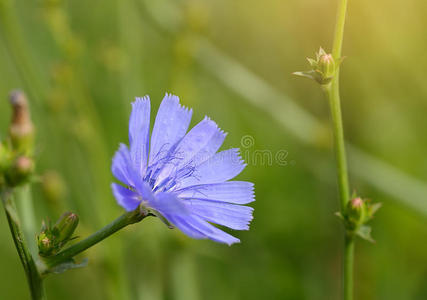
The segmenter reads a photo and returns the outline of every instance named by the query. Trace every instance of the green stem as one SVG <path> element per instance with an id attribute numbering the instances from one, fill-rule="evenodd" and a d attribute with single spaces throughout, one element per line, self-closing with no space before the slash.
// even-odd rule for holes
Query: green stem
<path id="1" fill-rule="evenodd" d="M 9 191 L 2 191 L 2 200 L 7 219 L 12 236 L 15 245 L 22 264 L 24 268 L 29 286 L 32 299 L 35 300 L 41 300 L 46 299 L 45 297 L 42 278 L 38 271 L 36 264 L 25 241 L 24 236 L 20 227 L 20 223 L 18 215 L 12 197 L 12 191 L 8 190 Z"/>
<path id="2" fill-rule="evenodd" d="M 339 88 L 339 64 L 341 61 L 341 55 L 347 6 L 347 0 L 340 0 L 338 8 L 332 53 L 334 60 L 338 66 L 334 77 L 330 85 L 325 88 L 329 101 L 331 112 L 333 127 L 335 151 L 337 167 L 337 173 L 339 190 L 341 207 L 341 213 L 344 214 L 350 196 L 348 179 L 347 164 L 343 128 Z M 343 271 L 343 300 L 353 300 L 353 274 L 354 252 L 354 236 L 350 235 L 346 231 L 344 242 Z"/>
<path id="3" fill-rule="evenodd" d="M 346 234 L 345 241 L 343 271 L 344 274 L 343 279 L 343 298 L 347 300 L 353 299 L 353 276 L 354 254 L 354 235 L 350 235 Z"/>
<path id="4" fill-rule="evenodd" d="M 337 168 L 337 175 L 338 185 L 340 197 L 340 205 L 342 213 L 346 207 L 349 200 L 349 188 L 347 167 L 347 163 L 345 147 L 342 119 L 340 100 L 338 82 L 333 79 L 331 86 L 326 89 L 326 93 L 328 98 L 331 112 L 332 122 L 334 138 L 334 143 L 336 160 Z"/>
<path id="5" fill-rule="evenodd" d="M 347 7 L 347 0 L 340 0 L 338 9 L 337 14 L 336 23 L 332 53 L 333 57 L 338 61 L 341 57 L 342 46 L 344 33 L 345 22 Z"/>
<path id="6" fill-rule="evenodd" d="M 35 221 L 33 201 L 31 193 L 30 185 L 23 185 L 25 186 L 15 188 L 14 195 L 22 223 L 22 229 L 25 237 L 27 241 L 34 241 L 36 236 L 35 225 Z M 37 255 L 37 247 L 36 243 L 29 243 L 29 248 L 31 253 L 35 258 Z"/>
<path id="7" fill-rule="evenodd" d="M 69 260 L 75 256 L 93 246 L 123 228 L 129 225 L 139 222 L 149 215 L 148 214 L 137 209 L 137 210 L 130 212 L 124 214 L 112 222 L 90 236 L 83 240 L 71 246 L 52 257 L 46 258 L 45 261 L 48 267 L 53 267 Z"/>

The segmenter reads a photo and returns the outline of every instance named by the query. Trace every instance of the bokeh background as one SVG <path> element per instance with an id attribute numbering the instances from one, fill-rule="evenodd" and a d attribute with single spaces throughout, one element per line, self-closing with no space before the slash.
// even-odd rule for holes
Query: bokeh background
<path id="1" fill-rule="evenodd" d="M 150 218 L 117 234 L 88 251 L 89 267 L 47 278 L 46 282 L 49 299 L 169 299 L 186 300 L 211 299 L 339 299 L 342 237 L 341 223 L 335 215 L 338 205 L 327 103 L 316 83 L 290 74 L 308 68 L 305 59 L 322 46 L 329 50 L 335 21 L 336 1 L 300 0 L 273 1 L 124 0 L 118 1 L 0 0 L 0 129 L 2 138 L 6 134 L 11 112 L 7 99 L 11 89 L 20 88 L 28 94 L 37 131 L 37 169 L 40 179 L 32 188 L 38 230 L 43 218 L 55 219 L 67 209 L 78 213 L 82 221 L 76 233 L 83 238 L 120 215 L 122 210 L 112 197 L 110 163 L 118 144 L 127 140 L 127 123 L 134 96 L 150 95 L 154 113 L 166 91 L 179 95 L 183 104 L 194 108 L 193 125 L 208 114 L 229 134 L 223 148 L 242 147 L 248 161 L 248 168 L 237 178 L 256 182 L 255 218 L 249 232 L 234 232 L 243 242 L 230 247 L 207 241 L 191 240 L 176 230 L 168 230 L 158 219 Z M 375 245 L 359 240 L 356 246 L 355 277 L 356 299 L 427 299 L 427 84 L 427 41 L 425 37 L 427 2 L 423 0 L 350 1 L 345 37 L 341 82 L 344 121 L 349 152 L 352 189 L 384 205 L 372 222 Z M 28 299 L 24 274 L 7 228 L 5 217 L 0 214 L 0 299 Z M 252 159 L 260 151 L 272 153 L 272 162 Z M 250 135 L 252 144 L 241 145 L 241 138 Z"/>

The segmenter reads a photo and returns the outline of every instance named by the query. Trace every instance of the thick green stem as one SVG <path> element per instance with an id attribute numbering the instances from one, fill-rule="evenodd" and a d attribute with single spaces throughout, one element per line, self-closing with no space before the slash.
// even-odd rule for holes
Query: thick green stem
<path id="1" fill-rule="evenodd" d="M 22 222 L 22 229 L 25 237 L 27 241 L 34 241 L 36 236 L 35 225 L 34 207 L 32 198 L 30 185 L 23 185 L 25 186 L 15 188 L 14 193 L 15 198 L 17 207 L 20 214 L 20 218 Z M 29 243 L 29 248 L 31 253 L 35 258 L 37 255 L 37 247 L 36 243 Z"/>
<path id="2" fill-rule="evenodd" d="M 339 83 L 339 64 L 341 60 L 341 55 L 343 40 L 345 21 L 347 9 L 347 0 L 340 0 L 338 8 L 332 53 L 334 59 L 338 66 L 334 77 L 330 85 L 325 88 L 329 101 L 331 112 L 333 127 L 335 151 L 337 167 L 337 174 L 341 207 L 341 213 L 344 214 L 350 196 L 348 179 L 347 164 L 343 129 L 342 116 L 340 104 Z M 354 236 L 350 235 L 346 232 L 344 242 L 343 271 L 343 300 L 353 300 L 353 274 L 354 252 Z"/>
<path id="3" fill-rule="evenodd" d="M 4 208 L 11 233 L 20 259 L 25 271 L 30 290 L 31 296 L 33 300 L 41 300 L 46 299 L 45 297 L 42 278 L 38 271 L 36 264 L 25 241 L 24 236 L 20 227 L 20 223 L 18 215 L 12 197 L 12 191 L 2 191 L 2 195 L 1 195 Z"/>
<path id="4" fill-rule="evenodd" d="M 353 276 L 354 254 L 354 235 L 349 235 L 347 234 L 345 238 L 343 268 L 343 299 L 348 300 L 353 299 Z"/>
<path id="5" fill-rule="evenodd" d="M 143 219 L 149 215 L 145 212 L 141 211 L 138 208 L 137 210 L 130 212 L 124 214 L 112 222 L 93 234 L 87 238 L 71 246 L 52 257 L 46 258 L 45 261 L 48 267 L 53 267 L 67 261 L 71 259 L 75 256 L 93 246 L 123 228 L 129 225 L 139 222 Z"/>
<path id="6" fill-rule="evenodd" d="M 334 59 L 338 61 L 341 57 L 341 54 L 343 41 L 345 22 L 347 7 L 347 0 L 340 0 L 338 9 L 337 14 L 335 32 L 334 37 L 334 41 L 332 50 L 332 54 L 334 58 Z"/>
<path id="7" fill-rule="evenodd" d="M 340 199 L 340 203 L 341 211 L 345 209 L 349 200 L 349 188 L 347 167 L 347 163 L 345 147 L 343 127 L 338 83 L 334 80 L 331 85 L 331 86 L 326 89 L 326 93 L 328 97 L 330 108 L 331 113 L 333 130 L 334 140 L 334 144 L 337 168 L 337 176 Z"/>

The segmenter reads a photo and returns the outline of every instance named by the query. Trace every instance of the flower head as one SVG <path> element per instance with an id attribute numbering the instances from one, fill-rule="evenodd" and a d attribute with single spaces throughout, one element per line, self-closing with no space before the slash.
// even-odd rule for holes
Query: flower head
<path id="1" fill-rule="evenodd" d="M 326 86 L 330 84 L 336 73 L 338 67 L 342 61 L 342 58 L 336 62 L 333 57 L 332 54 L 328 54 L 321 46 L 319 50 L 316 54 L 316 59 L 308 58 L 307 59 L 312 69 L 310 71 L 296 72 L 292 73 L 295 75 L 305 77 L 312 79 L 316 81 L 323 86 Z"/>
<path id="2" fill-rule="evenodd" d="M 254 185 L 249 182 L 230 180 L 239 174 L 246 166 L 240 157 L 238 149 L 233 149 L 217 152 L 225 139 L 226 134 L 207 116 L 187 133 L 193 111 L 180 105 L 178 96 L 166 94 L 158 110 L 150 140 L 150 101 L 148 97 L 138 98 L 134 102 L 129 124 L 129 148 L 122 143 L 113 158 L 112 169 L 113 174 L 123 185 L 112 183 L 113 193 L 119 205 L 129 212 L 141 206 L 148 209 L 178 228 L 188 236 L 198 239 L 209 239 L 230 245 L 240 240 L 212 225 L 213 223 L 237 230 L 248 230 L 252 216 L 253 208 L 242 205 L 254 201 Z"/>

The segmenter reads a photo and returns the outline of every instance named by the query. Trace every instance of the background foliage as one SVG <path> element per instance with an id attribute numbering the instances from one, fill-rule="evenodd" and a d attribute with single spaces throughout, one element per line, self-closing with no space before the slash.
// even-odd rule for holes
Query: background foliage
<path id="1" fill-rule="evenodd" d="M 47 279 L 48 296 L 53 299 L 339 299 L 341 226 L 334 214 L 338 207 L 327 105 L 318 86 L 307 80 L 292 77 L 291 72 L 308 68 L 304 58 L 313 55 L 320 45 L 330 51 L 336 1 L 297 0 L 271 1 L 124 0 L 120 1 L 0 0 L 0 128 L 4 137 L 10 117 L 7 95 L 11 89 L 22 88 L 29 96 L 38 139 L 37 148 L 38 172 L 42 180 L 33 187 L 38 225 L 45 216 L 55 219 L 65 210 L 77 211 L 82 221 L 76 234 L 86 236 L 122 213 L 110 193 L 110 162 L 119 142 L 127 140 L 127 123 L 132 97 L 150 94 L 155 110 L 166 91 L 180 96 L 182 103 L 194 109 L 193 125 L 208 114 L 229 134 L 224 147 L 240 146 L 242 136 L 251 135 L 256 143 L 245 150 L 252 156 L 255 150 L 287 151 L 287 165 L 251 163 L 238 179 L 256 182 L 255 219 L 249 232 L 237 232 L 242 244 L 230 247 L 207 241 L 191 240 L 176 230 L 170 231 L 154 217 L 129 228 L 87 252 L 90 266 Z M 344 48 L 345 59 L 342 69 L 343 112 L 347 141 L 400 171 L 400 178 L 388 169 L 379 174 L 375 164 L 350 157 L 353 167 L 352 187 L 363 195 L 384 203 L 373 224 L 375 245 L 360 240 L 356 247 L 356 299 L 425 299 L 427 295 L 427 192 L 427 161 L 425 157 L 427 124 L 425 114 L 427 107 L 427 41 L 425 37 L 427 4 L 424 0 L 350 1 Z M 1 257 L 0 288 L 3 299 L 25 299 L 28 295 L 23 274 L 3 214 L 0 218 Z M 304 111 L 293 110 L 293 102 Z"/>

